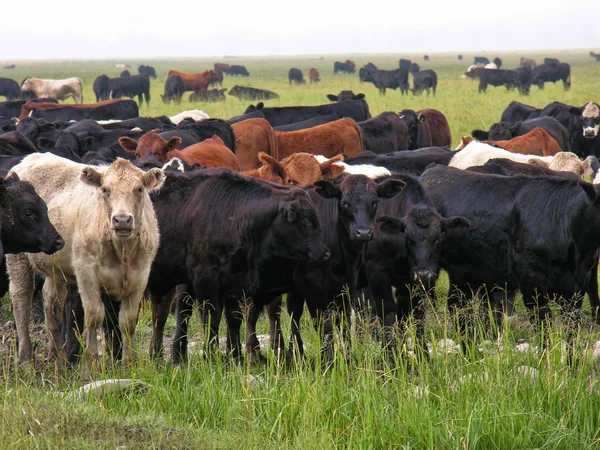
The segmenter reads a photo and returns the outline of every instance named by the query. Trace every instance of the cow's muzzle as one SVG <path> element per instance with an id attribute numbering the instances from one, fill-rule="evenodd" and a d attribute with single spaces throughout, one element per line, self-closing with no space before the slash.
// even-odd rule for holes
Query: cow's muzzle
<path id="1" fill-rule="evenodd" d="M 129 237 L 133 232 L 133 216 L 129 215 L 115 215 L 112 219 L 112 228 L 115 233 L 118 237 Z"/>
<path id="2" fill-rule="evenodd" d="M 595 127 L 585 127 L 583 131 L 583 136 L 586 138 L 595 138 L 597 135 L 597 131 Z"/>
<path id="3" fill-rule="evenodd" d="M 367 241 L 372 240 L 374 236 L 374 231 L 370 228 L 357 228 L 354 232 L 353 240 L 360 241 Z"/>

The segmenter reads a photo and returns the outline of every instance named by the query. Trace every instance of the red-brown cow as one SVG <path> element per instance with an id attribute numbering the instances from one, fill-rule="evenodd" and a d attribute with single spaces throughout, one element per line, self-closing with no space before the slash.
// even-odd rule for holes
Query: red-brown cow
<path id="1" fill-rule="evenodd" d="M 259 168 L 261 165 L 258 155 L 262 152 L 277 160 L 279 159 L 277 138 L 273 129 L 265 119 L 259 118 L 245 120 L 231 125 L 236 139 L 236 154 L 242 171 Z"/>
<path id="2" fill-rule="evenodd" d="M 318 84 L 320 81 L 320 75 L 317 69 L 315 68 L 311 68 L 308 72 L 308 77 L 310 81 L 310 83 L 313 83 Z"/>
<path id="3" fill-rule="evenodd" d="M 562 151 L 555 139 L 543 129 L 538 127 L 527 133 L 509 140 L 495 141 L 481 141 L 484 143 L 510 151 L 512 153 L 517 153 L 529 155 L 544 156 L 552 156 Z M 462 138 L 461 143 L 455 150 L 463 149 L 467 145 L 474 139 L 466 136 Z"/>
<path id="4" fill-rule="evenodd" d="M 180 76 L 184 84 L 185 91 L 206 91 L 209 84 L 213 82 L 218 82 L 220 78 L 218 73 L 213 70 L 208 70 L 201 73 L 187 73 L 174 70 L 170 70 L 168 73 L 168 77 Z"/>

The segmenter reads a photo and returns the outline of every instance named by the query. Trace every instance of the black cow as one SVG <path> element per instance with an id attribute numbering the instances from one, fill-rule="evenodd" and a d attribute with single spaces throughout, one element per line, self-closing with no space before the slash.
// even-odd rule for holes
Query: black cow
<path id="1" fill-rule="evenodd" d="M 297 68 L 291 68 L 288 73 L 288 78 L 290 86 L 291 85 L 293 81 L 295 84 L 306 84 L 306 82 L 304 79 L 303 74 L 301 70 Z"/>
<path id="2" fill-rule="evenodd" d="M 554 118 L 559 122 L 567 129 L 569 142 L 571 151 L 581 157 L 586 157 L 590 155 L 600 157 L 600 139 L 599 135 L 600 115 L 598 104 L 591 102 L 587 103 L 584 107 L 577 107 L 568 105 L 558 102 L 553 102 L 544 108 L 541 112 L 541 116 L 548 116 Z"/>
<path id="3" fill-rule="evenodd" d="M 570 65 L 566 63 L 559 63 L 558 65 L 552 64 L 543 64 L 535 68 L 532 73 L 532 84 L 537 85 L 540 89 L 544 89 L 544 82 L 553 82 L 554 85 L 560 79 L 563 83 L 563 87 L 566 92 L 571 88 L 570 73 Z"/>
<path id="4" fill-rule="evenodd" d="M 559 59 L 555 58 L 550 58 L 546 57 L 545 59 L 544 57 L 544 64 L 551 64 L 556 65 L 560 64 L 560 63 Z"/>
<path id="5" fill-rule="evenodd" d="M 120 120 L 134 118 L 139 116 L 139 109 L 137 104 L 132 100 L 114 100 L 116 101 L 96 106 L 87 106 L 63 104 L 51 109 L 33 109 L 30 117 L 37 118 L 43 118 L 50 122 L 90 119 L 97 120 Z"/>
<path id="6" fill-rule="evenodd" d="M 409 70 L 412 64 L 411 60 L 405 59 L 400 59 L 399 62 L 399 68 L 402 69 Z M 375 69 L 373 70 L 377 70 L 379 69 Z"/>
<path id="7" fill-rule="evenodd" d="M 408 129 L 404 121 L 400 119 L 396 113 L 388 111 L 377 116 L 362 122 L 358 123 L 361 128 L 363 136 L 363 148 L 377 154 L 384 154 L 407 149 Z"/>
<path id="8" fill-rule="evenodd" d="M 131 74 L 129 70 L 124 70 L 120 73 L 120 77 L 127 77 L 131 76 Z"/>
<path id="9" fill-rule="evenodd" d="M 228 94 L 230 96 L 238 98 L 238 100 L 263 100 L 276 99 L 280 97 L 277 93 L 267 90 L 260 89 L 249 87 L 245 87 L 236 85 L 232 88 L 231 88 Z"/>
<path id="10" fill-rule="evenodd" d="M 445 216 L 460 215 L 471 221 L 471 228 L 465 232 L 449 232 L 442 250 L 441 265 L 448 273 L 450 281 L 449 306 L 453 314 L 475 291 L 485 295 L 490 293 L 490 302 L 494 316 L 499 324 L 501 317 L 501 303 L 505 291 L 521 290 L 525 304 L 534 318 L 536 311 L 538 320 L 544 321 L 551 316 L 547 301 L 555 295 L 564 310 L 580 310 L 584 292 L 590 290 L 592 269 L 597 266 L 600 235 L 591 231 L 600 225 L 600 205 L 597 201 L 598 193 L 591 184 L 555 177 L 503 176 L 475 173 L 450 167 L 435 166 L 423 173 L 421 179 L 440 213 Z M 560 210 L 561 224 L 547 220 Z M 466 334 L 468 327 L 463 316 L 460 321 L 461 330 Z M 593 295 L 597 298 L 597 283 Z"/>
<path id="11" fill-rule="evenodd" d="M 196 92 L 191 93 L 189 97 L 189 102 L 215 102 L 226 101 L 225 94 L 224 94 L 227 89 L 220 88 L 216 89 L 212 89 L 204 91 Z"/>
<path id="12" fill-rule="evenodd" d="M 509 122 L 500 122 L 492 125 L 488 132 L 481 130 L 472 130 L 472 136 L 478 140 L 488 140 L 492 141 L 505 140 L 509 140 L 517 136 L 523 135 L 538 127 L 542 128 L 550 134 L 557 142 L 563 151 L 573 151 L 572 147 L 569 142 L 569 135 L 567 129 L 560 123 L 552 117 L 536 117 L 538 118 L 528 119 L 523 121 Z"/>
<path id="13" fill-rule="evenodd" d="M 2 68 L 6 70 L 16 69 L 16 65 L 14 64 L 10 65 L 7 65 Z"/>
<path id="14" fill-rule="evenodd" d="M 410 67 L 409 68 L 409 73 L 413 74 L 418 72 L 421 70 L 419 65 L 416 63 L 411 63 Z"/>
<path id="15" fill-rule="evenodd" d="M 437 81 L 437 74 L 432 70 L 425 70 L 413 73 L 413 95 L 420 94 L 425 90 L 427 91 L 427 97 L 432 89 L 434 97 L 436 93 Z"/>
<path id="16" fill-rule="evenodd" d="M 117 129 L 130 130 L 134 128 L 140 128 L 143 132 L 147 132 L 157 128 L 162 129 L 174 128 L 175 126 L 167 116 L 159 116 L 157 117 L 139 117 L 100 125 L 102 130 L 115 130 Z M 68 126 L 67 130 L 77 133 L 79 123 Z"/>
<path id="17" fill-rule="evenodd" d="M 516 75 L 515 79 L 516 83 L 516 87 L 521 95 L 529 95 L 531 85 L 533 80 L 533 76 L 532 72 L 529 67 L 520 67 L 514 70 Z"/>
<path id="18" fill-rule="evenodd" d="M 252 118 L 263 118 L 264 120 L 264 115 L 259 111 L 256 111 L 252 112 L 232 117 L 226 121 L 230 124 L 238 123 L 244 120 L 246 120 Z"/>
<path id="19" fill-rule="evenodd" d="M 215 135 L 219 136 L 227 147 L 231 149 L 234 154 L 236 150 L 236 141 L 234 132 L 230 124 L 220 119 L 208 119 L 198 122 L 192 120 L 189 122 L 184 120 L 178 125 L 176 129 L 160 133 L 164 138 L 167 133 L 173 132 L 172 136 L 177 136 L 177 131 L 184 130 L 189 132 L 197 137 L 199 142 L 209 138 Z"/>
<path id="20" fill-rule="evenodd" d="M 501 122 L 513 122 L 522 121 L 533 118 L 539 117 L 541 110 L 532 106 L 524 104 L 520 102 L 516 101 L 512 101 L 508 106 L 503 112 L 501 116 Z"/>
<path id="21" fill-rule="evenodd" d="M 475 56 L 474 59 L 474 65 L 486 65 L 490 63 L 489 59 L 487 57 L 483 57 Z"/>
<path id="22" fill-rule="evenodd" d="M 150 102 L 150 84 L 149 77 L 145 75 L 128 76 L 130 77 L 109 79 L 108 82 L 109 98 L 113 99 L 116 98 L 127 97 L 132 98 L 137 96 L 139 104 L 142 105 L 144 96 L 147 104 Z"/>
<path id="23" fill-rule="evenodd" d="M 508 176 L 517 175 L 540 176 L 556 176 L 577 181 L 580 181 L 580 176 L 572 172 L 566 171 L 556 171 L 540 165 L 517 162 L 509 159 L 499 158 L 492 158 L 484 164 L 480 166 L 473 166 L 465 169 L 472 172 L 494 174 Z M 592 159 L 590 164 L 592 172 L 596 173 L 600 167 L 600 163 L 596 159 Z"/>
<path id="24" fill-rule="evenodd" d="M 463 59 L 463 55 L 461 54 L 460 53 L 457 57 L 458 61 L 462 61 Z"/>
<path id="25" fill-rule="evenodd" d="M 361 84 L 365 82 L 369 77 L 371 72 L 375 72 L 379 70 L 377 69 L 368 68 L 365 66 L 359 69 L 359 80 Z"/>
<path id="26" fill-rule="evenodd" d="M 439 111 L 431 109 L 425 109 L 417 112 L 413 110 L 405 109 L 400 112 L 399 116 L 405 123 L 408 129 L 408 150 L 414 150 L 420 148 L 435 146 L 449 146 L 451 142 L 451 132 L 446 117 Z"/>
<path id="27" fill-rule="evenodd" d="M 96 102 L 104 101 L 109 99 L 110 92 L 108 88 L 109 77 L 105 75 L 101 75 L 96 77 L 93 83 L 93 91 L 95 95 Z"/>
<path id="28" fill-rule="evenodd" d="M 379 70 L 377 66 L 374 64 L 370 62 L 369 62 L 362 67 L 366 68 L 368 70 Z"/>
<path id="29" fill-rule="evenodd" d="M 0 117 L 11 118 L 20 116 L 22 107 L 26 102 L 26 100 L 14 100 L 12 101 L 0 102 Z M 58 104 L 57 100 L 49 98 L 43 98 L 39 99 L 28 100 L 36 103 L 54 103 Z"/>
<path id="30" fill-rule="evenodd" d="M 225 308 L 229 334 L 229 348 L 234 351 L 234 356 L 240 356 L 239 336 L 233 336 L 241 321 L 238 302 L 244 295 L 252 296 L 259 286 L 259 272 L 261 265 L 272 259 L 319 262 L 328 258 L 330 253 L 325 244 L 314 205 L 305 192 L 300 189 L 274 185 L 223 169 L 206 169 L 184 174 L 174 172 L 167 177 L 163 186 L 152 198 L 161 233 L 161 244 L 153 263 L 148 285 L 153 307 L 153 331 L 151 352 L 155 357 L 161 354 L 165 321 L 171 309 L 171 296 L 167 294 L 177 285 L 188 284 L 194 294 L 204 305 L 206 322 L 210 319 L 208 345 L 215 345 L 222 312 Z M 176 333 L 173 346 L 173 358 L 176 363 L 185 359 L 187 347 L 187 321 L 191 312 L 178 304 Z M 216 203 L 223 206 L 206 215 L 206 210 Z"/>
<path id="31" fill-rule="evenodd" d="M 495 57 L 493 61 L 494 64 L 496 65 L 497 69 L 500 69 L 502 65 L 503 64 L 501 59 L 499 57 Z"/>
<path id="32" fill-rule="evenodd" d="M 239 65 L 231 65 L 230 68 L 229 75 L 234 76 L 238 76 L 249 77 L 249 74 L 250 75 L 245 66 Z"/>
<path id="33" fill-rule="evenodd" d="M 20 87 L 17 82 L 11 79 L 7 78 L 0 78 L 0 96 L 5 96 L 8 101 L 16 100 L 20 98 L 21 91 Z"/>
<path id="34" fill-rule="evenodd" d="M 309 119 L 298 122 L 291 123 L 291 124 L 273 127 L 274 130 L 279 131 L 286 131 L 284 132 L 295 131 L 311 128 L 316 126 L 321 125 L 340 119 L 340 117 L 334 114 L 327 114 L 313 117 Z"/>
<path id="35" fill-rule="evenodd" d="M 24 156 L 38 151 L 34 144 L 27 138 L 17 131 L 12 131 L 0 135 L 0 155 L 13 156 Z"/>
<path id="36" fill-rule="evenodd" d="M 346 60 L 345 62 L 341 62 L 337 61 L 334 62 L 334 74 L 340 73 L 346 73 L 351 74 L 355 73 L 355 64 L 354 62 L 350 60 Z"/>
<path id="37" fill-rule="evenodd" d="M 185 91 L 185 86 L 184 82 L 180 76 L 171 76 L 166 79 L 165 83 L 164 92 L 161 96 L 164 103 L 169 103 L 172 99 L 175 103 L 179 104 Z"/>
<path id="38" fill-rule="evenodd" d="M 143 75 L 156 79 L 157 77 L 156 71 L 155 71 L 154 67 L 145 65 L 140 65 L 138 68 L 138 73 L 139 75 Z"/>
<path id="39" fill-rule="evenodd" d="M 348 117 L 358 122 L 366 120 L 371 117 L 368 105 L 365 100 L 351 100 L 315 106 L 274 107 L 269 108 L 265 108 L 263 103 L 259 102 L 256 106 L 251 105 L 246 109 L 245 113 L 256 111 L 261 111 L 272 127 L 286 125 L 309 119 L 316 116 L 334 114 L 340 117 Z"/>
<path id="40" fill-rule="evenodd" d="M 443 148 L 435 147 L 431 147 L 410 151 L 404 151 L 383 155 L 378 155 L 369 151 L 365 151 L 358 156 L 346 159 L 344 162 L 350 165 L 359 165 L 366 164 L 385 167 L 393 173 L 408 173 L 416 175 L 420 175 L 432 163 L 444 165 L 448 165 L 455 153 Z"/>
<path id="41" fill-rule="evenodd" d="M 482 69 L 479 73 L 479 80 L 478 93 L 486 92 L 488 84 L 496 87 L 501 86 L 505 86 L 507 90 L 513 90 L 516 86 L 516 73 L 514 70 L 492 69 Z"/>
<path id="42" fill-rule="evenodd" d="M 328 94 L 327 97 L 330 101 L 335 102 L 347 100 L 361 100 L 365 98 L 365 94 L 361 93 L 357 94 L 354 94 L 352 90 L 343 90 L 337 95 Z"/>
<path id="43" fill-rule="evenodd" d="M 430 59 L 429 55 L 425 55 L 423 56 L 424 60 L 425 61 L 430 61 Z"/>
<path id="44" fill-rule="evenodd" d="M 368 82 L 372 82 L 379 91 L 381 95 L 385 95 L 386 89 L 395 89 L 400 88 L 401 94 L 403 95 L 409 91 L 408 71 L 403 69 L 397 69 L 389 71 L 382 70 L 374 71 L 365 71 L 363 81 Z"/>

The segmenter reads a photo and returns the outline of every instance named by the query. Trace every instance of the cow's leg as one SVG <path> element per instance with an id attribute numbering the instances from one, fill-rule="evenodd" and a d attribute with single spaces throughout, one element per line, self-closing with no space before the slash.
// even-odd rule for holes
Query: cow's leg
<path id="1" fill-rule="evenodd" d="M 49 276 L 45 280 L 43 288 L 44 308 L 46 323 L 46 327 L 50 337 L 50 347 L 48 357 L 50 361 L 63 352 L 63 340 L 61 334 L 61 328 L 64 311 L 64 304 L 67 293 L 66 285 L 60 279 Z"/>
<path id="2" fill-rule="evenodd" d="M 272 349 L 277 359 L 284 354 L 285 346 L 281 326 L 281 320 L 280 322 L 282 297 L 278 295 L 273 301 L 267 304 L 266 308 L 270 326 L 270 341 Z"/>
<path id="3" fill-rule="evenodd" d="M 134 356 L 134 336 L 138 317 L 139 309 L 142 299 L 144 289 L 137 289 L 132 295 L 121 300 L 121 306 L 119 314 L 119 327 L 121 332 L 123 344 L 123 362 L 126 366 L 132 363 Z"/>
<path id="4" fill-rule="evenodd" d="M 595 320 L 596 324 L 600 324 L 600 303 L 598 281 L 598 269 L 599 261 L 597 255 L 594 260 L 594 264 L 590 271 L 590 281 L 587 288 L 586 292 L 588 295 L 593 319 Z"/>
<path id="5" fill-rule="evenodd" d="M 187 361 L 188 336 L 187 333 L 188 327 L 188 323 L 193 311 L 193 305 L 194 301 L 193 296 L 194 292 L 185 292 L 190 290 L 188 285 L 181 285 L 177 287 L 175 298 L 176 306 L 176 328 L 173 342 L 172 357 L 173 362 L 177 364 Z"/>
<path id="6" fill-rule="evenodd" d="M 383 327 L 381 336 L 382 346 L 390 351 L 394 349 L 396 345 L 393 328 L 396 321 L 397 313 L 397 308 L 392 291 L 392 287 L 390 279 L 384 271 L 376 270 L 370 270 L 368 274 L 368 282 L 372 295 L 372 305 L 375 315 L 379 320 Z"/>
<path id="7" fill-rule="evenodd" d="M 227 325 L 227 348 L 228 352 L 234 359 L 239 360 L 242 356 L 240 336 L 240 329 L 242 321 L 242 314 L 238 297 L 228 297 L 225 309 L 225 314 Z"/>
<path id="8" fill-rule="evenodd" d="M 9 291 L 13 307 L 13 312 L 16 324 L 18 339 L 18 346 L 19 360 L 22 362 L 29 362 L 32 358 L 32 347 L 29 329 L 29 325 L 32 312 L 31 309 L 34 286 L 34 275 L 33 270 L 25 254 L 6 254 L 7 262 L 7 268 L 10 279 Z"/>
<path id="9" fill-rule="evenodd" d="M 84 315 L 83 306 L 76 286 L 69 286 L 64 310 L 65 314 L 63 321 L 63 327 L 66 351 L 66 357 L 68 362 L 73 365 L 77 363 L 82 351 L 80 336 L 83 332 L 84 326 Z"/>
<path id="10" fill-rule="evenodd" d="M 288 313 L 291 318 L 291 328 L 290 341 L 288 350 L 288 354 L 291 360 L 296 350 L 300 356 L 304 356 L 304 346 L 300 331 L 300 322 L 304 307 L 304 298 L 298 292 L 289 292 L 286 299 Z"/>
<path id="11" fill-rule="evenodd" d="M 207 350 L 211 348 L 218 351 L 218 336 L 219 326 L 222 315 L 222 306 L 220 299 L 218 281 L 218 274 L 215 273 L 213 276 L 207 275 L 206 278 L 194 280 L 194 290 L 199 304 L 200 312 L 204 325 L 205 335 L 208 334 L 208 339 L 205 343 Z"/>
<path id="12" fill-rule="evenodd" d="M 153 329 L 150 350 L 150 354 L 151 358 L 156 359 L 162 358 L 163 352 L 163 341 L 165 324 L 172 307 L 174 296 L 174 290 L 172 290 L 164 295 L 160 295 L 160 293 L 150 292 L 150 294 L 152 305 L 152 321 Z"/>
<path id="13" fill-rule="evenodd" d="M 150 95 L 150 91 L 149 90 L 145 92 L 145 96 L 146 104 L 149 105 L 151 97 Z"/>
<path id="14" fill-rule="evenodd" d="M 246 355 L 248 363 L 254 363 L 261 359 L 260 344 L 256 336 L 256 324 L 262 310 L 263 301 L 260 296 L 256 296 L 252 299 L 248 299 L 245 304 L 247 313 L 246 322 Z"/>

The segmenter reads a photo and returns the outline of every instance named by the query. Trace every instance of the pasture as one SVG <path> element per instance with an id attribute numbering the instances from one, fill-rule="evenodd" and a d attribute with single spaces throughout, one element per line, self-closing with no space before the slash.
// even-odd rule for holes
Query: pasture
<path id="1" fill-rule="evenodd" d="M 16 338 L 8 298 L 2 299 L 0 352 L 1 398 L 0 446 L 4 448 L 337 448 L 469 449 L 478 448 L 597 448 L 600 441 L 600 387 L 598 383 L 600 360 L 594 357 L 595 343 L 600 340 L 599 330 L 590 320 L 589 303 L 584 302 L 585 324 L 577 333 L 571 356 L 557 307 L 553 325 L 541 331 L 530 326 L 525 309 L 518 299 L 516 317 L 506 321 L 501 339 L 485 332 L 485 313 L 475 299 L 469 304 L 470 312 L 478 312 L 477 341 L 464 356 L 445 340 L 461 341 L 444 304 L 448 288 L 447 277 L 441 276 L 428 308 L 425 339 L 431 343 L 431 359 L 420 360 L 410 355 L 411 339 L 403 340 L 405 352 L 398 352 L 393 361 L 388 360 L 365 320 L 355 319 L 352 350 L 337 345 L 334 368 L 325 371 L 320 360 L 320 339 L 306 313 L 302 323 L 308 357 L 286 365 L 270 357 L 268 364 L 250 366 L 233 362 L 225 355 L 205 358 L 199 349 L 204 336 L 197 313 L 192 317 L 190 362 L 176 367 L 169 362 L 171 339 L 166 339 L 166 361 L 154 364 L 147 356 L 152 318 L 148 304 L 143 304 L 136 335 L 137 360 L 130 368 L 113 365 L 107 357 L 95 379 L 136 378 L 152 386 L 144 390 L 129 389 L 119 395 L 81 397 L 74 393 L 82 383 L 78 371 L 45 362 L 47 338 L 42 325 L 33 330 L 36 360 L 33 367 L 19 365 L 15 355 Z M 474 129 L 487 129 L 513 99 L 542 108 L 554 100 L 578 106 L 597 98 L 600 87 L 600 64 L 583 52 L 481 53 L 489 57 L 500 56 L 506 69 L 517 67 L 521 55 L 541 60 L 547 55 L 571 64 L 572 89 L 565 93 L 561 83 L 547 84 L 543 92 L 533 86 L 528 97 L 490 86 L 486 94 L 477 94 L 477 82 L 459 78 L 473 61 L 473 54 L 465 54 L 462 62 L 455 55 L 430 53 L 430 62 L 423 61 L 422 55 L 347 55 L 268 58 L 218 58 L 123 61 L 105 60 L 16 62 L 16 69 L 2 71 L 2 76 L 20 81 L 27 76 L 47 78 L 81 77 L 84 89 L 84 103 L 93 103 L 92 83 L 97 75 L 119 76 L 115 63 L 130 62 L 134 74 L 139 64 L 154 65 L 159 78 L 151 81 L 151 104 L 140 107 L 140 116 L 172 115 L 187 109 L 201 109 L 212 117 L 225 119 L 243 113 L 249 103 L 229 97 L 222 103 L 189 103 L 187 92 L 182 103 L 164 105 L 160 99 L 168 69 L 197 72 L 212 68 L 214 61 L 246 65 L 250 78 L 224 76 L 223 88 L 230 88 L 237 84 L 276 91 L 281 98 L 264 102 L 268 106 L 328 104 L 326 96 L 347 89 L 364 93 L 373 116 L 388 110 L 435 108 L 445 113 L 451 127 L 453 147 Z M 401 96 L 398 90 L 381 97 L 372 83 L 360 84 L 357 75 L 333 75 L 333 61 L 352 58 L 358 68 L 370 61 L 382 69 L 394 69 L 402 56 L 438 73 L 437 96 Z M 292 66 L 303 70 L 307 85 L 288 85 L 287 72 Z M 313 66 L 320 71 L 321 84 L 308 84 L 307 70 Z M 289 336 L 290 320 L 284 312 L 282 323 L 285 337 Z M 268 322 L 261 318 L 258 333 L 268 333 Z M 174 318 L 168 318 L 166 336 L 174 330 Z M 414 327 L 410 326 L 406 336 L 414 336 Z"/>

